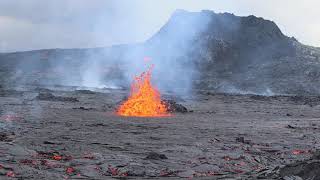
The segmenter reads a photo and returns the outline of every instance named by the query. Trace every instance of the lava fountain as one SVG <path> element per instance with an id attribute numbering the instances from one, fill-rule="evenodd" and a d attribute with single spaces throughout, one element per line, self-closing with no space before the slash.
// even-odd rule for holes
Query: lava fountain
<path id="1" fill-rule="evenodd" d="M 123 103 L 118 109 L 116 113 L 121 116 L 145 117 L 161 117 L 170 116 L 167 107 L 161 100 L 160 92 L 156 88 L 152 86 L 151 82 L 151 78 L 152 70 L 154 66 L 153 65 L 148 68 L 148 70 L 144 72 L 139 76 L 136 76 L 132 84 L 131 85 L 131 89 L 130 94 L 128 100 Z"/>

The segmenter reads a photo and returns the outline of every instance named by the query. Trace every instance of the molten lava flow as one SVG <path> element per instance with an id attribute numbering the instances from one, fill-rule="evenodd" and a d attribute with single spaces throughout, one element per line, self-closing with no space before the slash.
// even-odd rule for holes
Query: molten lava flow
<path id="1" fill-rule="evenodd" d="M 117 114 L 123 116 L 149 117 L 157 117 L 170 116 L 170 114 L 168 113 L 166 105 L 161 101 L 160 94 L 158 90 L 152 86 L 151 81 L 151 73 L 153 66 L 152 66 L 145 72 L 143 72 L 139 77 L 135 77 L 134 81 L 131 86 L 131 90 L 130 95 L 127 101 L 122 104 L 117 111 Z"/>

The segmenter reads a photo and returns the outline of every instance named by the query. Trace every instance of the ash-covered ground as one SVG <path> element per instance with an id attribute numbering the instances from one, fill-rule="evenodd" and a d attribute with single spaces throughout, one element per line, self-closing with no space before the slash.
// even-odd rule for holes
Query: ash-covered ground
<path id="1" fill-rule="evenodd" d="M 183 97 L 176 97 L 171 94 L 164 94 L 163 99 L 172 100 L 186 107 L 189 111 L 184 113 L 174 112 L 171 117 L 161 118 L 135 118 L 119 117 L 114 113 L 119 104 L 127 97 L 128 90 L 116 90 L 106 89 L 98 91 L 78 90 L 72 87 L 38 88 L 30 86 L 16 89 L 0 89 L 0 179 L 14 178 L 19 179 L 107 179 L 111 178 L 146 179 L 190 178 L 217 179 L 319 179 L 319 159 L 320 121 L 319 123 L 320 97 L 294 96 L 281 96 L 267 97 L 252 95 L 234 95 L 216 94 L 205 91 L 195 92 L 193 96 Z"/>

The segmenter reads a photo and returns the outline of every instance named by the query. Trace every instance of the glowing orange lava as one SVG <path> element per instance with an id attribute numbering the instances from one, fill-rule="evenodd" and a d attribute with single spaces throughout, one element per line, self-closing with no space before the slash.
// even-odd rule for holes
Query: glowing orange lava
<path id="1" fill-rule="evenodd" d="M 122 104 L 118 109 L 117 114 L 121 116 L 147 117 L 158 117 L 171 116 L 167 109 L 166 105 L 161 101 L 160 93 L 156 88 L 152 86 L 151 81 L 151 74 L 153 66 L 152 66 L 145 72 L 143 72 L 140 76 L 136 76 L 131 86 L 130 96 L 127 101 Z"/>

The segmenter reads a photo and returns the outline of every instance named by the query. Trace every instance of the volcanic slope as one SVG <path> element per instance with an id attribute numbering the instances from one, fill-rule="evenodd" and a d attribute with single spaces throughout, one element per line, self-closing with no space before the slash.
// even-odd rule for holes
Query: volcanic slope
<path id="1" fill-rule="evenodd" d="M 243 17 L 239 17 L 229 13 L 217 14 L 211 11 L 204 11 L 196 13 L 179 10 L 172 17 L 166 25 L 153 37 L 147 42 L 148 46 L 155 46 L 164 51 L 161 53 L 171 53 L 172 49 L 185 48 L 185 50 L 176 58 L 184 63 L 194 65 L 196 71 L 201 72 L 199 76 L 195 79 L 196 83 L 195 88 L 204 89 L 209 89 L 221 92 L 240 93 L 249 93 L 270 95 L 274 93 L 277 94 L 319 94 L 319 90 L 320 84 L 318 80 L 320 76 L 320 49 L 301 44 L 296 39 L 285 36 L 274 22 L 253 16 Z"/>
<path id="2" fill-rule="evenodd" d="M 226 13 L 218 14 L 211 11 L 189 12 L 182 10 L 177 10 L 163 27 L 153 36 L 144 43 L 89 49 L 59 49 L 0 54 L 0 71 L 1 77 L 0 82 L 8 84 L 53 84 L 81 86 L 83 77 L 88 67 L 95 67 L 92 72 L 101 72 L 98 77 L 106 84 L 111 83 L 120 86 L 127 86 L 130 82 L 125 78 L 128 71 L 133 67 L 130 62 L 136 63 L 141 61 L 145 55 L 149 55 L 160 72 L 155 72 L 155 78 L 160 77 L 158 81 L 166 85 L 175 85 L 179 88 L 186 88 L 187 84 L 191 84 L 193 89 L 205 89 L 217 92 L 236 93 L 246 93 L 267 95 L 278 94 L 320 95 L 320 49 L 301 44 L 296 39 L 285 36 L 274 22 L 253 16 L 241 17 Z M 165 88 L 170 90 L 172 86 Z"/>

